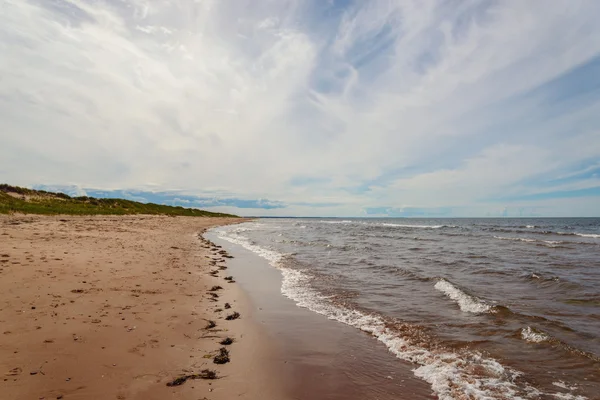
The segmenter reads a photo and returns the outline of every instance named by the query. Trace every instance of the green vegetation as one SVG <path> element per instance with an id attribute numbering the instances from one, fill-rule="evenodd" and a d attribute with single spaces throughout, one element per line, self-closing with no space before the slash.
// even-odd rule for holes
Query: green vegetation
<path id="1" fill-rule="evenodd" d="M 117 215 L 140 214 L 183 216 L 218 217 L 236 217 L 232 215 L 223 213 L 215 213 L 197 209 L 169 206 L 150 203 L 143 203 L 122 199 L 95 198 L 86 196 L 78 197 L 71 197 L 63 193 L 56 193 L 39 190 L 33 190 L 0 183 L 0 214 L 20 213 L 31 214 L 47 214 L 54 215 L 58 214 L 77 215 Z"/>

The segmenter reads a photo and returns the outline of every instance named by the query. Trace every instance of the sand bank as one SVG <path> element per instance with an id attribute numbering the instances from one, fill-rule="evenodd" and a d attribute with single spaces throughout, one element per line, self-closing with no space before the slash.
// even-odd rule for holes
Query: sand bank
<path id="1" fill-rule="evenodd" d="M 245 316 L 250 313 L 250 307 L 236 284 L 224 280 L 226 253 L 199 239 L 198 233 L 217 225 L 240 222 L 240 219 L 139 216 L 113 217 L 33 216 L 0 216 L 0 386 L 3 399 L 175 399 L 284 398 L 272 377 L 273 359 L 259 327 Z M 215 370 L 219 380 L 190 380 L 179 386 L 166 386 L 177 377 L 199 373 L 205 369 Z M 228 349 L 231 362 L 220 365 L 212 361 L 222 346 Z M 234 343 L 226 347 L 218 343 L 226 337 L 234 338 Z M 241 314 L 241 319 L 225 320 L 235 310 Z M 210 321 L 217 325 L 207 330 Z M 223 287 L 211 292 L 213 286 Z"/>

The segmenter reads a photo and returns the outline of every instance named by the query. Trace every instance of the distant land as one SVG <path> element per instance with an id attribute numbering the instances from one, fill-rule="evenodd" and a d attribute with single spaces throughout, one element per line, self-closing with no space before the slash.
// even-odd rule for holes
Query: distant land
<path id="1" fill-rule="evenodd" d="M 0 183 L 0 214 L 20 213 L 31 214 L 44 214 L 55 215 L 59 214 L 74 215 L 120 215 L 143 214 L 180 216 L 217 217 L 238 217 L 231 214 L 210 212 L 198 209 L 138 202 L 124 199 L 104 198 L 97 198 L 85 196 L 73 197 L 66 194 L 39 190 L 34 190 Z"/>

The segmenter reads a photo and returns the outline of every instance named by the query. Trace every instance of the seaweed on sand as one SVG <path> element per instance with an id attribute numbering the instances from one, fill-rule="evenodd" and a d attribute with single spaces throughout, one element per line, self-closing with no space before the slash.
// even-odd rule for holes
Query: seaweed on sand
<path id="1" fill-rule="evenodd" d="M 178 386 L 183 384 L 189 379 L 205 379 L 209 380 L 218 379 L 216 371 L 207 369 L 203 369 L 199 374 L 195 374 L 185 375 L 177 378 L 172 381 L 168 382 L 166 385 L 170 387 L 173 386 Z"/>
<path id="2" fill-rule="evenodd" d="M 225 348 L 223 347 L 219 349 L 219 354 L 215 356 L 213 360 L 215 364 L 224 364 L 230 361 L 229 355 L 229 351 Z"/>
<path id="3" fill-rule="evenodd" d="M 214 321 L 210 320 L 208 320 L 208 323 L 206 327 L 204 328 L 207 329 L 211 329 L 215 327 L 216 327 L 216 323 Z"/>
<path id="4" fill-rule="evenodd" d="M 229 315 L 224 319 L 229 320 L 234 320 L 239 318 L 240 316 L 241 315 L 237 312 L 233 312 L 235 313 Z"/>

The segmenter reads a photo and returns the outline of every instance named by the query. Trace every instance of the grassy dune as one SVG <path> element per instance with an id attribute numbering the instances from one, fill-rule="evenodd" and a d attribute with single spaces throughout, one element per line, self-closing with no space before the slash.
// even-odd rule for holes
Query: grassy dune
<path id="1" fill-rule="evenodd" d="M 211 217 L 236 217 L 232 215 L 223 213 L 215 213 L 197 209 L 169 206 L 150 203 L 143 203 L 122 199 L 94 198 L 85 196 L 81 197 L 71 197 L 63 193 L 56 193 L 39 190 L 35 190 L 0 184 L 0 214 L 18 213 L 37 214 L 98 215 L 117 215 L 142 214 Z"/>

